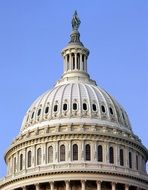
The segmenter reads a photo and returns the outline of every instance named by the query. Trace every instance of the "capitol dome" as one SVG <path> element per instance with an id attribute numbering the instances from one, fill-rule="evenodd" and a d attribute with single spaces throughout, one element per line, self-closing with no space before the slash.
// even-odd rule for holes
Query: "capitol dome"
<path id="1" fill-rule="evenodd" d="M 80 34 L 78 30 L 80 22 L 76 11 L 72 19 L 72 31 L 68 45 L 62 50 L 62 54 L 64 61 L 64 72 L 61 78 L 55 85 L 53 89 L 49 90 L 35 100 L 26 113 L 22 123 L 20 132 L 8 149 L 5 155 L 5 159 L 7 166 L 7 174 L 5 178 L 0 181 L 0 189 L 3 190 L 93 190 L 148 190 L 148 178 L 146 170 L 146 163 L 148 159 L 148 151 L 139 138 L 133 133 L 127 113 L 119 103 L 103 89 L 97 86 L 96 81 L 91 79 L 87 71 L 87 63 L 89 51 L 80 40 Z"/>
<path id="2" fill-rule="evenodd" d="M 37 127 L 43 127 L 48 125 L 63 124 L 67 125 L 75 123 L 79 124 L 83 124 L 88 123 L 86 124 L 94 125 L 107 126 L 115 129 L 119 129 L 128 133 L 132 133 L 130 125 L 127 114 L 121 106 L 106 92 L 102 89 L 98 87 L 94 84 L 90 82 L 86 82 L 79 79 L 79 81 L 70 81 L 66 83 L 56 85 L 53 89 L 48 91 L 39 97 L 31 106 L 25 116 L 22 126 L 22 133 L 26 132 L 26 131 L 34 129 Z"/>

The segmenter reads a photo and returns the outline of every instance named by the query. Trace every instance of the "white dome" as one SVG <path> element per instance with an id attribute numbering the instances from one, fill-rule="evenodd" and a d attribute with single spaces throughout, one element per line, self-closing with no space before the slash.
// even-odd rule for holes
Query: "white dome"
<path id="1" fill-rule="evenodd" d="M 36 127 L 43 127 L 49 125 L 53 125 L 58 123 L 63 125 L 66 124 L 71 124 L 75 123 L 80 124 L 84 124 L 86 123 L 103 126 L 108 126 L 121 129 L 127 132 L 131 132 L 130 121 L 129 123 L 128 117 L 126 113 L 122 107 L 106 92 L 100 88 L 95 85 L 90 83 L 91 84 L 82 81 L 78 81 L 72 82 L 64 84 L 56 86 L 51 90 L 48 91 L 38 98 L 31 106 L 27 112 L 22 125 L 22 132 L 33 129 Z"/>

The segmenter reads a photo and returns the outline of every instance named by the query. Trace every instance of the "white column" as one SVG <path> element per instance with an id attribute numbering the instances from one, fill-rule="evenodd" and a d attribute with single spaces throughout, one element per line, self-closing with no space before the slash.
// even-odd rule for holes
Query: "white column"
<path id="1" fill-rule="evenodd" d="M 129 185 L 127 184 L 125 184 L 125 190 L 129 190 Z"/>
<path id="2" fill-rule="evenodd" d="M 87 72 L 87 59 L 85 55 L 84 58 L 84 66 L 85 70 L 84 68 L 85 72 Z"/>
<path id="3" fill-rule="evenodd" d="M 84 141 L 81 141 L 80 154 L 81 152 L 81 160 L 84 161 L 85 159 L 85 146 L 84 148 L 85 144 L 84 146 Z"/>
<path id="4" fill-rule="evenodd" d="M 101 181 L 97 181 L 97 190 L 101 190 Z"/>
<path id="5" fill-rule="evenodd" d="M 68 71 L 67 70 L 67 56 L 64 56 L 64 72 Z"/>
<path id="6" fill-rule="evenodd" d="M 81 190 L 85 190 L 85 181 L 83 179 L 81 182 Z"/>
<path id="7" fill-rule="evenodd" d="M 46 148 L 47 144 L 45 143 L 43 147 L 43 162 L 44 166 L 47 162 L 46 163 L 47 157 L 47 152 L 46 154 L 47 150 L 47 146 Z"/>
<path id="8" fill-rule="evenodd" d="M 39 184 L 35 184 L 35 186 L 36 190 L 40 190 Z"/>
<path id="9" fill-rule="evenodd" d="M 50 182 L 50 190 L 54 190 L 54 182 Z"/>
<path id="10" fill-rule="evenodd" d="M 82 54 L 80 52 L 80 70 L 83 71 L 83 67 L 82 58 Z"/>
<path id="11" fill-rule="evenodd" d="M 77 53 L 74 54 L 75 58 L 75 70 L 77 70 Z"/>
<path id="12" fill-rule="evenodd" d="M 27 189 L 25 185 L 23 188 L 22 186 L 22 190 L 26 190 Z"/>
<path id="13" fill-rule="evenodd" d="M 20 168 L 19 167 L 20 165 L 19 160 L 20 162 L 19 157 L 19 153 L 17 151 L 16 162 L 16 172 L 18 172 Z"/>
<path id="14" fill-rule="evenodd" d="M 59 141 L 55 142 L 54 146 L 53 149 L 54 147 L 53 151 L 55 151 L 54 158 L 53 157 L 53 162 L 56 162 L 57 163 L 59 159 L 59 142 L 57 142 Z"/>
<path id="15" fill-rule="evenodd" d="M 70 182 L 69 181 L 65 181 L 66 189 L 66 190 L 70 190 Z"/>
<path id="16" fill-rule="evenodd" d="M 31 157 L 32 160 L 31 161 L 34 167 L 36 164 L 36 146 L 34 144 L 32 152 L 32 159 Z"/>
<path id="17" fill-rule="evenodd" d="M 70 161 L 71 161 L 71 157 L 72 153 L 71 150 L 72 152 L 72 146 L 71 148 L 72 144 L 71 146 L 71 141 L 66 141 L 68 142 L 67 147 L 68 147 L 68 151 L 67 160 Z"/>
<path id="18" fill-rule="evenodd" d="M 112 182 L 112 190 L 116 190 L 116 183 Z"/>
<path id="19" fill-rule="evenodd" d="M 72 54 L 71 53 L 69 54 L 70 58 L 70 63 L 69 61 L 70 65 L 69 63 L 69 69 L 71 72 L 72 68 Z"/>

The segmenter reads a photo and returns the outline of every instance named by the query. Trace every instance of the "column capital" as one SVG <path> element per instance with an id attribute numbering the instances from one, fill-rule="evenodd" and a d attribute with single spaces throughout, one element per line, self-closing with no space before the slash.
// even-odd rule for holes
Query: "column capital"
<path id="1" fill-rule="evenodd" d="M 27 189 L 25 185 L 24 187 L 23 185 L 22 190 L 26 190 Z"/>
<path id="2" fill-rule="evenodd" d="M 101 184 L 103 182 L 101 180 L 97 180 L 96 183 L 99 184 L 97 183 Z"/>

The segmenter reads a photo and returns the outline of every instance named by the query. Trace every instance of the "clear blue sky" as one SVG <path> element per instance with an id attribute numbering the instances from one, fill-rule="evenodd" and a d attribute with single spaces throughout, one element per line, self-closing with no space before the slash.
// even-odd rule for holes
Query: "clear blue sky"
<path id="1" fill-rule="evenodd" d="M 81 20 L 80 33 L 81 31 L 81 39 L 85 46 L 90 49 L 89 64 L 89 72 L 92 78 L 96 80 L 98 85 L 105 89 L 121 103 L 128 113 L 135 133 L 141 138 L 143 143 L 148 147 L 148 124 L 147 120 L 148 116 L 148 0 L 95 0 L 91 1 L 81 0 L 56 0 L 52 1 L 48 0 L 0 0 L 0 94 L 0 106 L 1 104 L 0 114 L 0 177 L 4 176 L 6 167 L 3 158 L 4 153 L 14 137 L 18 134 L 24 114 L 33 101 L 41 94 L 48 89 L 52 87 L 56 80 L 59 79 L 63 69 L 63 61 L 60 53 L 62 48 L 64 48 L 69 40 L 69 36 L 71 31 L 71 17 L 76 9 Z"/>

